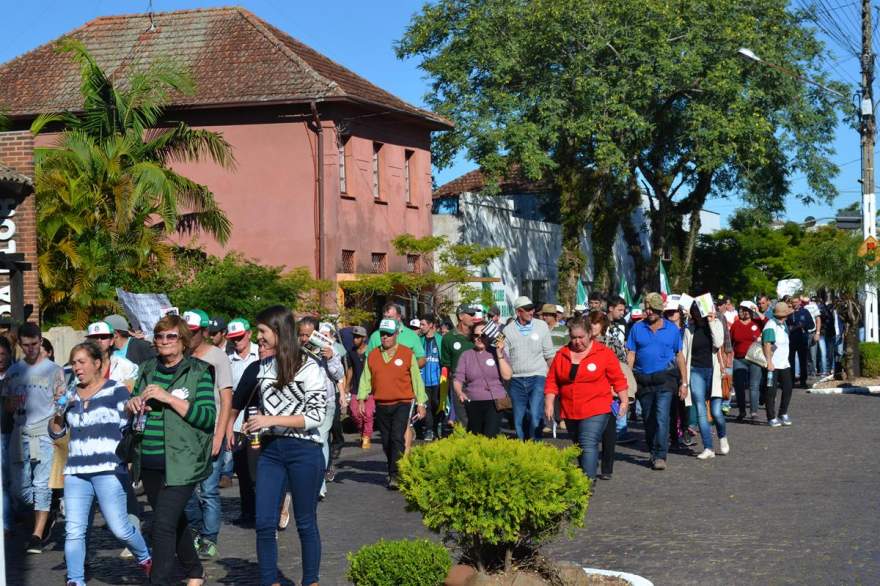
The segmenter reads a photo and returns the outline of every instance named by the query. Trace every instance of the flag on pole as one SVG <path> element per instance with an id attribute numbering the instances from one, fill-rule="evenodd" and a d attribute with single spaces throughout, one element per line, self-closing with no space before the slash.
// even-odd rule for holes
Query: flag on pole
<path id="1" fill-rule="evenodd" d="M 625 300 L 627 309 L 633 308 L 633 301 L 629 289 L 627 281 L 625 276 L 622 276 L 621 279 L 619 295 L 621 297 Z"/>
<path id="2" fill-rule="evenodd" d="M 576 299 L 576 305 L 587 305 L 587 293 L 583 283 L 582 279 L 578 278 L 577 284 Z"/>
<path id="3" fill-rule="evenodd" d="M 661 260 L 660 265 L 660 293 L 666 295 L 670 294 L 670 289 L 668 277 L 664 266 Z"/>

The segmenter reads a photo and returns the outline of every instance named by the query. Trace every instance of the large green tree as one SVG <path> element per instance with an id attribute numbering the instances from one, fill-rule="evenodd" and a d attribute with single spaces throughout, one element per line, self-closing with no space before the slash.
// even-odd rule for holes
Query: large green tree
<path id="1" fill-rule="evenodd" d="M 397 47 L 399 57 L 416 57 L 433 82 L 427 103 L 456 122 L 455 130 L 437 137 L 436 160 L 442 166 L 461 150 L 497 178 L 515 164 L 531 179 L 550 178 L 558 189 L 563 229 L 563 253 L 559 261 L 561 298 L 569 302 L 586 261 L 579 251 L 580 232 L 585 223 L 593 227 L 596 268 L 608 271 L 611 243 L 621 220 L 637 262 L 640 286 L 653 286 L 661 254 L 671 251 L 682 267 L 676 285 L 687 286 L 699 225 L 699 210 L 711 194 L 740 197 L 768 212 L 781 211 L 792 175 L 806 174 L 809 191 L 798 194 L 804 201 L 828 200 L 836 194 L 830 179 L 837 171 L 829 159 L 836 115 L 829 96 L 799 79 L 736 57 L 738 48 L 747 46 L 768 61 L 824 82 L 822 45 L 786 0 L 440 0 L 425 5 L 412 21 Z M 643 193 L 649 196 L 650 262 L 640 263 L 644 251 L 628 220 L 633 207 L 641 204 Z M 691 221 L 687 233 L 682 228 L 685 216 Z"/>
<path id="2" fill-rule="evenodd" d="M 36 150 L 38 264 L 44 317 L 52 321 L 63 319 L 80 326 L 114 304 L 115 287 L 148 278 L 172 261 L 173 246 L 167 237 L 180 232 L 203 231 L 222 243 L 228 239 L 231 224 L 208 189 L 171 169 L 170 162 L 208 159 L 227 168 L 235 165 L 229 144 L 217 133 L 191 128 L 184 123 L 162 126 L 162 113 L 173 92 L 189 93 L 195 90 L 186 73 L 167 61 L 156 61 L 119 82 L 106 74 L 80 42 L 70 40 L 61 42 L 58 49 L 69 52 L 81 67 L 82 112 L 47 113 L 34 120 L 31 132 L 60 131 L 53 146 Z"/>

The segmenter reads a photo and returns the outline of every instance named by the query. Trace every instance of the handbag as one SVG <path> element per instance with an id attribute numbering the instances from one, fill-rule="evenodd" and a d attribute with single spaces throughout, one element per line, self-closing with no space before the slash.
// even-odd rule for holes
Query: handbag
<path id="1" fill-rule="evenodd" d="M 497 411 L 506 411 L 512 409 L 512 402 L 508 394 L 505 392 L 503 397 L 499 398 L 494 398 L 495 407 Z"/>
<path id="2" fill-rule="evenodd" d="M 723 400 L 729 400 L 731 396 L 732 380 L 732 374 L 723 373 L 721 379 L 721 391 Z"/>
<path id="3" fill-rule="evenodd" d="M 767 361 L 763 349 L 763 344 L 759 341 L 755 341 L 750 346 L 744 357 L 744 360 L 757 365 L 763 368 L 767 368 Z"/>
<path id="4" fill-rule="evenodd" d="M 132 464 L 137 450 L 137 447 L 140 442 L 139 434 L 134 431 L 132 427 L 134 418 L 131 423 L 122 430 L 122 436 L 115 450 L 116 456 L 125 464 Z"/>

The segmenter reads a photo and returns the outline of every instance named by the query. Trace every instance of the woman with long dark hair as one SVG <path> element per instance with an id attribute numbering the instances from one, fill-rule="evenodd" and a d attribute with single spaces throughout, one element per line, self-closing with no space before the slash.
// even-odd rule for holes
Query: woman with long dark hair
<path id="1" fill-rule="evenodd" d="M 685 332 L 683 348 L 689 373 L 691 399 L 696 408 L 699 427 L 704 449 L 696 458 L 703 460 L 715 457 L 711 428 L 708 420 L 706 402 L 710 403 L 711 414 L 717 431 L 720 454 L 725 455 L 729 452 L 729 444 L 726 435 L 726 420 L 722 411 L 721 362 L 718 354 L 724 342 L 724 333 L 723 326 L 715 315 L 702 316 L 695 302 L 691 309 L 691 320 Z"/>
<path id="2" fill-rule="evenodd" d="M 258 387 L 260 414 L 251 416 L 245 423 L 243 429 L 248 434 L 261 434 L 261 451 L 256 470 L 256 517 L 257 551 L 261 586 L 278 585 L 278 556 L 276 530 L 279 519 L 279 510 L 285 489 L 289 489 L 293 496 L 294 516 L 301 545 L 304 586 L 310 586 L 319 582 L 321 547 L 317 518 L 317 503 L 325 469 L 321 435 L 319 429 L 327 414 L 327 395 L 323 370 L 314 359 L 300 351 L 295 322 L 290 310 L 282 306 L 272 306 L 260 312 L 256 318 L 258 332 L 257 341 L 262 351 L 274 351 L 274 356 L 261 361 Z"/>

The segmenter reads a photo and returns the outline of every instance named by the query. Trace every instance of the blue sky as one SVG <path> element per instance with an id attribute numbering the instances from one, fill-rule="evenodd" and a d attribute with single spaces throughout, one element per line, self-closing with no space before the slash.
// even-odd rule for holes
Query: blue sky
<path id="1" fill-rule="evenodd" d="M 319 51 L 387 90 L 412 103 L 424 106 L 423 97 L 430 87 L 416 61 L 399 61 L 394 54 L 392 45 L 402 34 L 411 17 L 423 3 L 418 0 L 384 0 L 380 1 L 332 0 L 309 2 L 302 0 L 220 0 L 213 2 L 201 0 L 153 0 L 154 11 L 209 7 L 237 3 Z M 8 0 L 0 26 L 0 62 L 4 62 L 39 45 L 56 38 L 96 16 L 146 12 L 149 0 L 40 0 L 18 1 Z M 833 205 L 803 206 L 793 195 L 788 202 L 785 218 L 800 221 L 807 216 L 823 217 L 833 215 L 836 209 L 860 200 L 859 137 L 853 129 L 840 125 L 837 131 L 834 160 L 842 169 L 835 182 L 841 194 Z M 832 71 L 837 79 L 853 84 L 858 78 L 858 60 L 838 52 Z M 437 183 L 442 184 L 474 168 L 474 164 L 460 157 L 452 167 L 434 171 Z M 721 214 L 723 222 L 738 206 L 736 200 L 709 201 L 706 208 Z M 791 183 L 794 194 L 807 189 L 800 177 Z"/>

